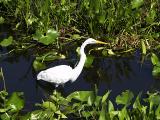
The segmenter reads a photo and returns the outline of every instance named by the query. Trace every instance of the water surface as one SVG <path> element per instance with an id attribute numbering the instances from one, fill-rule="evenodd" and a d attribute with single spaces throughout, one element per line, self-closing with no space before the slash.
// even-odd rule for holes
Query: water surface
<path id="1" fill-rule="evenodd" d="M 141 91 L 145 92 L 149 90 L 157 90 L 159 87 L 159 81 L 154 79 L 152 75 L 152 65 L 150 61 L 146 59 L 142 64 L 141 59 L 140 51 L 136 51 L 134 56 L 128 57 L 96 57 L 91 68 L 84 68 L 80 76 L 75 82 L 71 83 L 69 82 L 63 87 L 58 88 L 62 93 L 62 94 L 66 96 L 72 92 L 79 90 L 94 90 L 95 83 L 99 89 L 99 95 L 103 95 L 107 90 L 112 90 L 111 97 L 112 99 L 117 95 L 123 91 L 128 89 L 132 91 L 137 94 Z M 19 91 L 24 92 L 25 99 L 27 108 L 25 109 L 30 110 L 34 109 L 34 104 L 40 102 L 44 99 L 47 99 L 49 94 L 55 89 L 54 85 L 43 81 L 37 82 L 36 77 L 37 74 L 32 67 L 32 63 L 35 58 L 27 52 L 22 53 L 24 54 L 14 55 L 15 54 L 2 56 L 0 60 L 0 65 L 3 69 L 7 90 L 10 94 L 15 91 Z M 65 60 L 56 60 L 48 64 L 47 68 L 62 64 L 67 64 L 73 66 L 79 58 L 75 55 L 73 55 Z M 0 83 L 1 91 L 3 88 L 3 80 Z M 6 52 L 5 48 L 1 49 L 1 54 Z"/>

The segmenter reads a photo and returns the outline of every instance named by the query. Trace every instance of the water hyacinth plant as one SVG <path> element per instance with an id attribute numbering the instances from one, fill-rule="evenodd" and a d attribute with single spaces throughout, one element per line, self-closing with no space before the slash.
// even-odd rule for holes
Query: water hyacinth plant
<path id="1" fill-rule="evenodd" d="M 14 30 L 21 30 L 23 29 L 29 33 L 34 33 L 33 37 L 39 42 L 43 43 L 46 45 L 50 44 L 52 40 L 48 36 L 52 36 L 54 41 L 57 35 L 58 31 L 60 34 L 59 38 L 62 39 L 69 40 L 74 38 L 79 39 L 74 37 L 75 35 L 82 36 L 99 37 L 104 39 L 108 39 L 116 45 L 117 44 L 123 46 L 124 43 L 126 47 L 133 43 L 132 47 L 135 46 L 143 44 L 139 41 L 142 39 L 147 42 L 151 46 L 152 44 L 156 45 L 152 41 L 158 39 L 160 35 L 159 30 L 159 24 L 160 26 L 159 20 L 160 12 L 159 8 L 160 4 L 157 0 L 151 0 L 153 1 L 148 0 L 144 1 L 145 0 L 133 0 L 129 1 L 125 0 L 121 1 L 120 0 L 116 1 L 112 0 L 107 1 L 105 0 L 95 0 L 94 3 L 89 0 L 84 0 L 80 1 L 78 0 L 70 1 L 60 0 L 62 1 L 52 0 L 38 1 L 28 0 L 22 1 L 24 0 L 15 0 L 14 2 L 10 0 L 0 1 L 2 8 L 0 9 L 2 14 L 1 18 L 4 18 L 1 23 L 9 23 L 13 22 L 13 26 Z M 119 37 L 124 35 L 125 36 L 129 35 L 139 39 L 130 39 L 130 37 L 125 39 Z M 53 34 L 52 27 L 56 30 L 53 36 L 50 34 Z M 15 19 L 10 20 L 9 16 L 11 16 Z M 44 39 L 47 39 L 45 43 Z"/>
<path id="2" fill-rule="evenodd" d="M 139 93 L 137 97 L 131 92 L 131 91 L 127 90 L 118 95 L 115 99 L 115 101 L 111 101 L 109 96 L 112 92 L 111 91 L 107 91 L 103 96 L 99 96 L 95 91 L 76 91 L 72 93 L 66 97 L 63 97 L 60 92 L 54 91 L 53 93 L 48 100 L 43 101 L 41 104 L 37 102 L 36 106 L 39 106 L 39 109 L 32 111 L 29 112 L 25 114 L 21 114 L 22 108 L 24 108 L 24 100 L 21 98 L 22 94 L 18 93 L 13 93 L 8 99 L 8 93 L 5 91 L 1 91 L 0 94 L 1 105 L 0 112 L 0 118 L 8 120 L 9 119 L 17 119 L 26 120 L 31 119 L 44 120 L 48 119 L 52 120 L 71 119 L 89 119 L 98 120 L 96 119 L 103 120 L 122 120 L 126 119 L 128 120 L 151 119 L 158 120 L 160 117 L 160 113 L 159 115 L 160 109 L 160 96 L 159 92 L 153 93 L 149 93 L 149 92 L 144 96 L 148 96 L 147 97 L 143 97 L 142 93 Z"/>

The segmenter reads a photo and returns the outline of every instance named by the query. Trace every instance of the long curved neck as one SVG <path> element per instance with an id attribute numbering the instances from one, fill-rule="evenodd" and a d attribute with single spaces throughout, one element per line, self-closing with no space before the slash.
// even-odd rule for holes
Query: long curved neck
<path id="1" fill-rule="evenodd" d="M 74 78 L 73 76 L 72 82 L 76 80 L 80 74 L 83 69 L 85 63 L 86 57 L 85 53 L 84 52 L 84 48 L 86 47 L 87 43 L 84 42 L 81 47 L 80 50 L 80 60 L 78 64 L 77 65 L 73 70 Z"/>

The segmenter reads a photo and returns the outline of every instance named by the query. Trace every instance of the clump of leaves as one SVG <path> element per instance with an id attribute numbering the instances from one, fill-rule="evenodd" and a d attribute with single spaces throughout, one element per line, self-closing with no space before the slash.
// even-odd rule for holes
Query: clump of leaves
<path id="1" fill-rule="evenodd" d="M 0 44 L 2 47 L 6 47 L 11 45 L 13 41 L 13 37 L 11 36 L 10 35 L 7 39 L 3 39 L 0 43 Z"/>
<path id="2" fill-rule="evenodd" d="M 11 93 L 13 94 L 8 98 L 8 93 L 5 91 L 1 91 L 0 94 L 0 102 L 1 100 L 0 109 L 0 118 L 3 120 L 18 119 L 19 115 L 19 112 L 23 109 L 24 105 L 24 99 L 22 97 L 22 93 L 18 92 Z"/>
<path id="3" fill-rule="evenodd" d="M 56 43 L 56 40 L 58 36 L 59 35 L 57 31 L 53 29 L 48 29 L 46 33 L 44 33 L 38 30 L 36 32 L 33 36 L 33 39 L 37 40 L 39 42 L 45 44 L 43 45 L 47 45 L 51 44 Z"/>
<path id="4" fill-rule="evenodd" d="M 151 57 L 151 61 L 153 65 L 152 75 L 156 77 L 160 76 L 160 63 L 159 59 L 156 54 L 152 53 Z"/>
<path id="5" fill-rule="evenodd" d="M 151 118 L 159 119 L 160 117 L 159 110 L 160 112 L 160 105 L 159 101 L 160 99 L 160 95 L 157 91 L 157 93 L 149 93 L 148 91 L 148 97 L 144 99 L 144 98 L 141 97 L 142 93 L 140 93 L 134 100 L 134 95 L 131 91 L 127 90 L 126 90 L 116 97 L 116 99 L 114 103 L 110 100 L 109 101 L 109 96 L 111 92 L 112 91 L 108 91 L 102 96 L 98 96 L 96 91 L 76 91 L 72 93 L 66 97 L 64 97 L 59 93 L 56 91 L 51 95 L 49 100 L 45 101 L 41 104 L 38 104 L 42 109 L 37 110 L 30 113 L 30 116 L 28 116 L 28 119 L 32 119 L 34 115 L 35 120 L 41 118 L 46 119 L 52 119 L 52 118 L 60 120 L 61 119 L 68 119 L 68 117 L 70 117 L 74 119 L 78 118 L 81 119 L 93 119 L 106 120 L 108 119 L 113 120 L 117 119 L 121 120 L 134 118 L 132 119 L 153 119 Z M 115 108 L 114 104 L 115 104 L 119 106 L 121 107 Z M 145 102 L 145 105 L 142 104 Z"/>
<path id="6" fill-rule="evenodd" d="M 115 101 L 112 101 L 108 98 L 112 91 L 107 91 L 103 96 L 99 96 L 97 93 L 97 89 L 94 90 L 96 91 L 76 91 L 72 93 L 66 97 L 63 97 L 60 93 L 55 90 L 48 100 L 44 101 L 40 104 L 35 105 L 41 107 L 37 110 L 36 110 L 26 113 L 26 115 L 21 115 L 20 112 L 24 106 L 24 100 L 21 98 L 22 94 L 20 93 L 14 92 L 8 99 L 8 93 L 5 91 L 1 91 L 0 94 L 0 118 L 3 119 L 9 120 L 10 119 L 20 119 L 24 120 L 31 119 L 44 120 L 48 119 L 52 120 L 52 119 L 56 120 L 67 119 L 71 118 L 74 119 L 91 119 L 98 120 L 96 119 L 103 120 L 114 120 L 135 119 L 133 120 L 145 119 L 149 120 L 150 119 L 160 119 L 160 93 L 158 92 L 152 93 L 148 92 L 147 97 L 143 98 L 141 93 L 139 93 L 136 99 L 134 95 L 131 91 L 127 90 L 118 95 L 115 99 Z M 115 107 L 115 105 L 117 106 L 119 107 Z"/>

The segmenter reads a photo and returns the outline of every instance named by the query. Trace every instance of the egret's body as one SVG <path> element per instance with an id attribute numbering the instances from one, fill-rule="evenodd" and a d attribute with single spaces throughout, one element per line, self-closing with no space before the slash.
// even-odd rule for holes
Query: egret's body
<path id="1" fill-rule="evenodd" d="M 50 68 L 46 70 L 40 72 L 37 76 L 37 80 L 42 80 L 56 84 L 56 86 L 60 85 L 60 84 L 62 85 L 69 81 L 74 82 L 78 77 L 82 71 L 83 68 L 85 63 L 86 57 L 85 53 L 84 52 L 84 47 L 85 49 L 86 45 L 91 44 L 97 44 L 95 43 L 103 44 L 107 44 L 104 42 L 98 41 L 91 38 L 87 39 L 81 46 L 80 51 L 80 60 L 76 67 L 74 69 L 69 66 L 65 65 L 61 65 Z"/>

